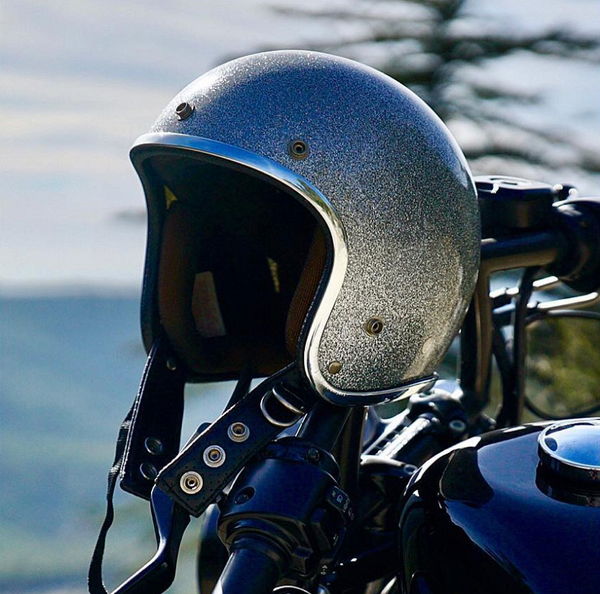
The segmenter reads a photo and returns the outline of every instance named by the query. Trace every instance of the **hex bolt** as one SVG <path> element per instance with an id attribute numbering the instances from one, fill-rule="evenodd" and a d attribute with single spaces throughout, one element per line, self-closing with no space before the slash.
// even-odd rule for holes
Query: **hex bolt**
<path id="1" fill-rule="evenodd" d="M 139 470 L 143 478 L 149 481 L 154 481 L 158 474 L 157 468 L 151 463 L 145 462 L 140 465 Z"/>
<path id="2" fill-rule="evenodd" d="M 191 116 L 194 111 L 194 107 L 190 103 L 182 102 L 176 108 L 176 114 L 179 120 L 182 121 L 187 119 Z"/>
<path id="3" fill-rule="evenodd" d="M 228 436 L 232 441 L 240 443 L 246 441 L 250 434 L 250 430 L 244 423 L 240 422 L 233 422 L 228 428 L 227 432 Z"/>
<path id="4" fill-rule="evenodd" d="M 203 480 L 200 474 L 194 471 L 188 471 L 181 476 L 180 481 L 180 487 L 183 492 L 187 494 L 192 495 L 198 493 L 202 489 L 203 485 Z"/>
<path id="5" fill-rule="evenodd" d="M 147 437 L 144 441 L 144 446 L 147 452 L 153 455 L 157 456 L 163 453 L 164 448 L 162 442 L 158 438 L 154 437 Z"/>
<path id="6" fill-rule="evenodd" d="M 226 457 L 225 450 L 221 447 L 217 445 L 212 445 L 207 447 L 204 451 L 203 456 L 203 460 L 206 465 L 213 468 L 219 467 L 223 465 L 225 461 Z"/>

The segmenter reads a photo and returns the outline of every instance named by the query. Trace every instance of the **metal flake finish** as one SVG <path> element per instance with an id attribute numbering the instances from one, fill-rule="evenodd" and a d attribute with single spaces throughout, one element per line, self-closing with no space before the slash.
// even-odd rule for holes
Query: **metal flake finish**
<path id="1" fill-rule="evenodd" d="M 370 68 L 342 58 L 306 51 L 279 51 L 248 56 L 216 68 L 181 91 L 165 109 L 152 128 L 154 134 L 174 133 L 216 141 L 266 157 L 306 180 L 330 204 L 345 233 L 348 262 L 343 280 L 332 274 L 326 294 L 338 293 L 332 308 L 319 306 L 300 356 L 306 372 L 323 396 L 335 402 L 383 400 L 404 390 L 412 392 L 432 374 L 460 326 L 475 283 L 479 261 L 479 217 L 475 190 L 463 155 L 441 121 L 420 99 L 394 80 Z M 289 155 L 289 143 L 300 139 L 308 145 L 309 156 L 300 160 Z M 383 321 L 383 330 L 375 336 L 364 331 L 364 323 L 375 316 Z M 181 102 L 189 102 L 195 110 L 187 120 L 179 121 L 175 109 Z M 331 375 L 326 368 L 333 360 L 343 363 L 340 372 Z M 144 142 L 141 138 L 133 151 L 142 152 Z"/>

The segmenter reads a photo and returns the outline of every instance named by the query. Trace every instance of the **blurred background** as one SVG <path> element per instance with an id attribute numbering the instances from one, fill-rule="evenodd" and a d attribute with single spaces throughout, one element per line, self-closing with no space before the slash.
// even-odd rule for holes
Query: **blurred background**
<path id="1" fill-rule="evenodd" d="M 595 0 L 504 0 L 347 1 L 235 0 L 174 0 L 168 3 L 151 0 L 61 0 L 53 2 L 5 0 L 0 7 L 0 111 L 1 115 L 0 274 L 0 592 L 84 593 L 87 566 L 103 514 L 105 482 L 117 429 L 134 396 L 145 359 L 139 335 L 138 307 L 145 239 L 143 194 L 126 154 L 135 137 L 147 131 L 156 116 L 181 87 L 223 60 L 265 49 L 310 48 L 350 57 L 381 69 L 415 90 L 450 126 L 476 174 L 499 173 L 577 185 L 583 193 L 600 194 L 600 4 Z M 152 532 L 145 505 L 122 496 L 118 524 L 109 540 L 108 581 L 112 585 L 143 563 L 152 549 Z M 184 436 L 202 421 L 216 417 L 229 386 L 212 386 L 190 390 Z M 198 526 L 192 525 L 174 592 L 193 592 L 193 549 Z"/>

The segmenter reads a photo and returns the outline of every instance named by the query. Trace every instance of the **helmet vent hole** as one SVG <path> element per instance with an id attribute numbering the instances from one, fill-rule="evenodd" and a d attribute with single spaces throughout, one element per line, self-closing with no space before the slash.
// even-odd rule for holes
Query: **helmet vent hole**
<path id="1" fill-rule="evenodd" d="M 288 149 L 290 154 L 292 158 L 299 160 L 305 159 L 308 155 L 309 151 L 307 143 L 301 140 L 294 140 L 289 143 Z"/>

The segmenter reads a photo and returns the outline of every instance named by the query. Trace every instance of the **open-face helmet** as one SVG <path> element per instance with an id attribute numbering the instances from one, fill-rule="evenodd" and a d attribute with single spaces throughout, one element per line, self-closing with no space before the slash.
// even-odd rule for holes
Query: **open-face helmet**
<path id="1" fill-rule="evenodd" d="M 142 302 L 143 337 L 148 350 L 158 336 L 164 336 L 186 368 L 190 382 L 234 378 L 248 368 L 255 377 L 268 376 L 294 361 L 303 377 L 318 394 L 337 405 L 381 402 L 412 393 L 431 383 L 436 368 L 463 320 L 475 284 L 479 259 L 479 216 L 474 184 L 461 151 L 440 119 L 412 92 L 379 71 L 350 60 L 310 51 L 275 51 L 247 56 L 217 67 L 188 85 L 168 104 L 150 131 L 135 142 L 130 155 L 144 187 L 148 210 L 148 238 Z"/>

